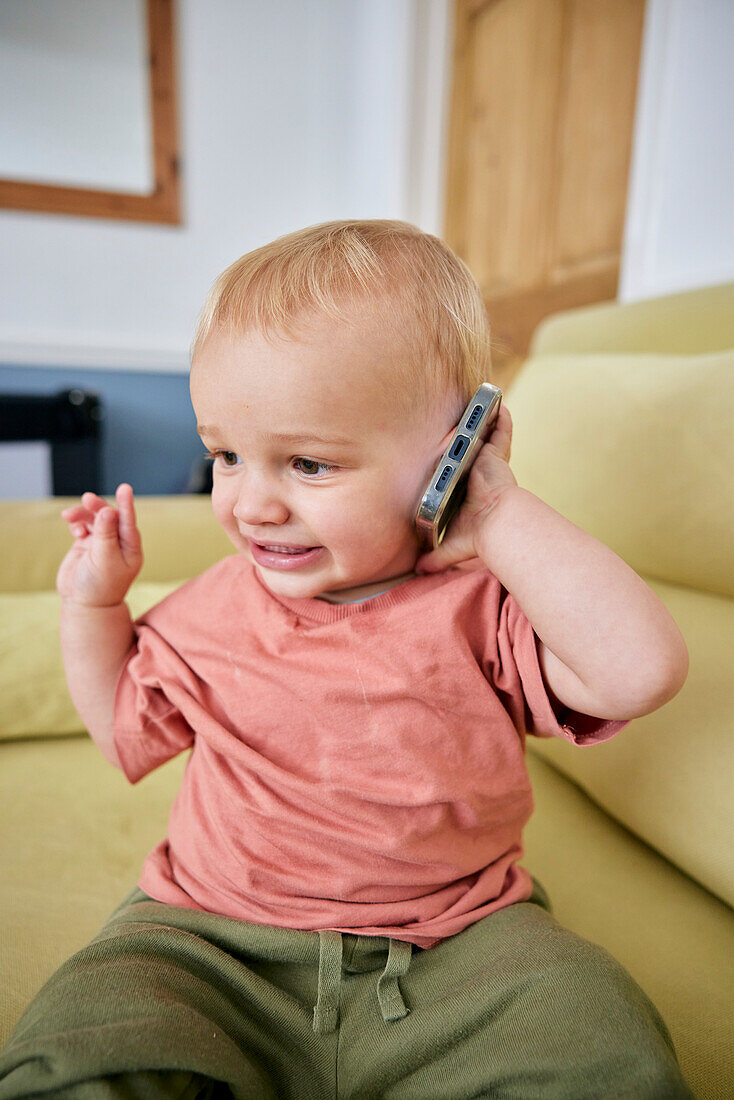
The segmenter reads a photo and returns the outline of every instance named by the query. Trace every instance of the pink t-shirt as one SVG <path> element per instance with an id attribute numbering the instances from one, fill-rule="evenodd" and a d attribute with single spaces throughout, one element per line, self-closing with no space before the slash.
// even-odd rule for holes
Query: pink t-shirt
<path id="1" fill-rule="evenodd" d="M 116 687 L 113 735 L 123 770 L 133 783 L 179 752 L 192 749 L 170 816 L 168 834 L 145 859 L 138 885 L 157 900 L 258 923 L 300 930 L 332 929 L 359 934 L 389 936 L 429 948 L 496 910 L 531 896 L 531 875 L 517 863 L 523 854 L 522 831 L 535 806 L 525 762 L 525 734 L 560 737 L 584 746 L 608 740 L 628 723 L 580 715 L 552 703 L 542 680 L 533 628 L 514 599 L 488 569 L 456 569 L 412 578 L 369 600 L 346 604 L 273 595 L 247 559 L 235 553 L 190 580 L 135 621 L 136 642 L 127 656 Z"/>

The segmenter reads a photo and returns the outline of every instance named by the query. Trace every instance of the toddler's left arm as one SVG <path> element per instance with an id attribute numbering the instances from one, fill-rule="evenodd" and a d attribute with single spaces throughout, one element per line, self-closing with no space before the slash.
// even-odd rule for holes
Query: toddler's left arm
<path id="1" fill-rule="evenodd" d="M 679 628 L 661 600 L 626 562 L 600 541 L 559 514 L 531 492 L 516 485 L 506 487 L 484 519 L 476 541 L 479 557 L 518 602 L 540 639 L 539 659 L 546 682 L 557 699 L 576 711 L 610 719 L 626 719 L 649 713 L 672 699 L 682 687 L 688 673 L 688 651 Z"/>
<path id="2" fill-rule="evenodd" d="M 678 693 L 687 677 L 689 658 L 684 639 L 668 609 L 636 572 L 603 543 L 562 516 L 530 491 L 519 487 L 509 465 L 513 421 L 506 405 L 502 405 L 493 431 L 475 461 L 469 474 L 466 498 L 438 548 L 422 555 L 415 567 L 417 572 L 431 572 L 478 557 L 516 600 L 539 638 L 539 660 L 546 684 L 561 703 L 578 712 L 608 719 L 631 719 L 661 707 Z"/>

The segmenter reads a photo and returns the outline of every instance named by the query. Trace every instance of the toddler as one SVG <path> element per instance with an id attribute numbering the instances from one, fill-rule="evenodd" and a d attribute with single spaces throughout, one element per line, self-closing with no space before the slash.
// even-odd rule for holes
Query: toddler
<path id="1" fill-rule="evenodd" d="M 510 468 L 511 417 L 505 404 L 471 471 L 465 500 L 438 550 L 421 549 L 413 519 L 423 491 L 473 392 L 490 374 L 489 324 L 479 288 L 465 264 L 440 240 L 402 221 L 336 221 L 289 234 L 238 259 L 214 282 L 192 345 L 190 387 L 199 432 L 213 463 L 212 510 L 236 550 L 132 621 L 124 599 L 144 560 L 130 484 L 118 485 L 115 508 L 91 492 L 62 514 L 75 541 L 58 569 L 64 666 L 72 700 L 101 753 L 133 783 L 185 749 L 191 752 L 165 837 L 144 860 L 140 879 L 90 944 L 67 960 L 32 1001 L 0 1057 L 0 1098 L 355 1098 L 397 1100 L 690 1099 L 666 1025 L 645 992 L 607 951 L 558 925 L 542 885 L 522 866 L 522 830 L 534 807 L 524 756 L 526 734 L 594 746 L 674 697 L 685 680 L 689 658 L 680 631 L 660 600 L 619 556 L 516 483 Z"/>

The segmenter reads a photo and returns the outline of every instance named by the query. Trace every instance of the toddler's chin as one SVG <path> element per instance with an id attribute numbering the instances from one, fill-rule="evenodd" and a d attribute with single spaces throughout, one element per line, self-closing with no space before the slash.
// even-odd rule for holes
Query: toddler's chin
<path id="1" fill-rule="evenodd" d="M 266 586 L 274 593 L 295 598 L 317 598 L 328 586 L 323 577 L 317 578 L 313 576 L 309 577 L 296 571 L 288 572 L 280 572 L 276 570 L 270 570 L 254 563 L 255 567 Z"/>

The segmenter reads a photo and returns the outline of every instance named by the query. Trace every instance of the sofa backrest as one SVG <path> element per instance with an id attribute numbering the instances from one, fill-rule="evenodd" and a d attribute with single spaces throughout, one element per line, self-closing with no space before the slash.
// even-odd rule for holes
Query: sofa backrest
<path id="1" fill-rule="evenodd" d="M 182 494 L 167 496 L 135 496 L 135 512 L 143 538 L 144 564 L 136 582 L 160 582 L 196 576 L 222 557 L 235 551 L 213 514 L 211 498 L 208 494 Z M 78 497 L 51 497 L 46 499 L 12 501 L 0 500 L 0 592 L 22 592 L 55 590 L 58 567 L 73 541 L 61 511 L 80 502 Z M 108 504 L 115 506 L 114 495 L 103 497 Z"/>
<path id="2" fill-rule="evenodd" d="M 624 352 L 678 355 L 699 354 L 727 349 L 734 346 L 734 282 L 710 287 L 700 288 L 640 301 L 621 303 L 614 301 L 597 303 L 551 315 L 542 322 L 534 332 L 529 350 L 532 357 L 570 351 L 576 354 Z"/>
<path id="3" fill-rule="evenodd" d="M 537 752 L 581 786 L 607 812 L 726 902 L 734 905 L 734 799 L 730 796 L 734 767 L 734 449 L 734 349 L 689 356 L 667 354 L 574 352 L 568 351 L 533 355 L 526 361 L 504 396 L 514 421 L 511 466 L 519 484 L 535 493 L 567 518 L 608 545 L 647 581 L 673 614 L 686 640 L 690 658 L 689 678 L 678 696 L 660 710 L 635 720 L 611 741 L 585 749 L 555 740 L 527 737 L 528 751 Z"/>

